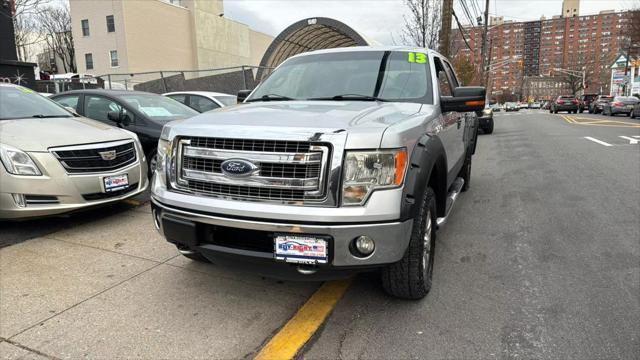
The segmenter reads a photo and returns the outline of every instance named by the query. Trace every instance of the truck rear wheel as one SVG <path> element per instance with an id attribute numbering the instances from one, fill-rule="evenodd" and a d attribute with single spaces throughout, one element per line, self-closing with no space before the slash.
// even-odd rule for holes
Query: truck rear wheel
<path id="1" fill-rule="evenodd" d="M 399 262 L 389 265 L 382 270 L 382 285 L 385 292 L 392 296 L 404 299 L 420 299 L 426 296 L 431 288 L 435 251 L 436 229 L 436 209 L 435 194 L 431 188 L 427 188 L 423 197 L 421 207 L 413 221 L 413 227 L 410 241 L 403 257 Z"/>

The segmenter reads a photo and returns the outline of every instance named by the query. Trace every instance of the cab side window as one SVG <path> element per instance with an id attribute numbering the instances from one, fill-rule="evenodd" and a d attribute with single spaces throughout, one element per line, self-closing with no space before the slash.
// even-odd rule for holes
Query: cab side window
<path id="1" fill-rule="evenodd" d="M 436 57 L 434 57 L 439 90 L 439 96 L 453 96 L 453 90 L 445 67 L 440 59 Z"/>
<path id="2" fill-rule="evenodd" d="M 452 86 L 452 88 L 455 88 L 461 86 L 461 84 L 459 84 L 459 82 L 451 65 L 446 61 L 444 61 L 444 65 L 447 71 L 447 73 L 449 76 L 450 82 Z"/>

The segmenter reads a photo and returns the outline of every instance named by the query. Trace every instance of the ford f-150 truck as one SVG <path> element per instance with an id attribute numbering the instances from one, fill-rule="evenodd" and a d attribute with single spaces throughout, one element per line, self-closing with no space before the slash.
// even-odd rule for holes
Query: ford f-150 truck
<path id="1" fill-rule="evenodd" d="M 388 47 L 352 47 L 308 52 L 287 59 L 249 95 L 243 91 L 244 103 L 169 123 L 163 129 L 158 148 L 158 164 L 152 186 L 152 214 L 157 229 L 187 257 L 252 270 L 268 276 L 287 279 L 325 280 L 363 271 L 379 270 L 385 291 L 399 298 L 416 299 L 424 297 L 431 287 L 436 229 L 444 224 L 459 193 L 469 188 L 472 162 L 477 134 L 476 112 L 484 108 L 485 88 L 461 86 L 449 61 L 437 52 L 420 48 Z"/>

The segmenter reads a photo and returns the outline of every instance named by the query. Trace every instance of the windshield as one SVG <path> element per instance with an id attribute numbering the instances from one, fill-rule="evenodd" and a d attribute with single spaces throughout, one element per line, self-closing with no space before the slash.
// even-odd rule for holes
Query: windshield
<path id="1" fill-rule="evenodd" d="M 429 66 L 426 56 L 416 56 L 416 53 L 379 51 L 355 51 L 307 55 L 291 59 L 284 63 L 256 89 L 247 101 L 258 100 L 262 98 L 304 100 L 312 99 L 323 100 L 342 95 L 346 101 L 360 97 L 364 100 L 374 100 L 373 97 L 388 101 L 398 101 L 428 103 L 433 103 L 430 83 Z"/>
<path id="2" fill-rule="evenodd" d="M 216 96 L 215 98 L 225 106 L 229 106 L 237 104 L 237 100 L 236 96 Z"/>
<path id="3" fill-rule="evenodd" d="M 198 115 L 198 112 L 175 100 L 164 96 L 149 94 L 125 94 L 118 97 L 121 99 L 131 107 L 136 109 L 150 119 L 160 121 L 169 121 L 188 118 Z"/>
<path id="4" fill-rule="evenodd" d="M 56 103 L 38 94 L 32 90 L 21 86 L 0 86 L 0 120 L 38 117 L 38 118 L 61 117 L 72 117 L 73 115 Z"/>

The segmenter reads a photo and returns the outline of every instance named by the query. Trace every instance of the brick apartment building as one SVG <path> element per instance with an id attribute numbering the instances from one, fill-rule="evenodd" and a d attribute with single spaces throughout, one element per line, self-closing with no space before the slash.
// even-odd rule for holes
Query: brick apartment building
<path id="1" fill-rule="evenodd" d="M 520 98 L 535 93 L 536 99 L 549 99 L 567 91 L 567 87 L 562 84 L 566 76 L 552 69 L 559 68 L 581 71 L 584 66 L 586 72 L 587 86 L 585 93 L 608 93 L 610 84 L 610 71 L 609 66 L 626 45 L 632 33 L 631 24 L 633 13 L 629 11 L 625 12 L 603 11 L 595 15 L 579 16 L 577 7 L 567 8 L 565 3 L 563 12 L 567 11 L 568 16 L 555 16 L 551 19 L 542 18 L 536 21 L 516 22 L 494 20 L 489 31 L 491 65 L 500 64 L 509 60 L 504 66 L 497 67 L 491 74 L 490 86 L 495 93 L 512 94 Z M 453 50 L 468 57 L 473 63 L 480 64 L 482 28 L 478 26 L 465 28 L 465 35 L 473 51 L 469 50 L 464 43 L 460 31 L 455 32 Z M 545 89 L 549 90 L 547 96 L 537 95 L 543 93 Z M 534 91 L 526 86 L 536 86 Z"/>

